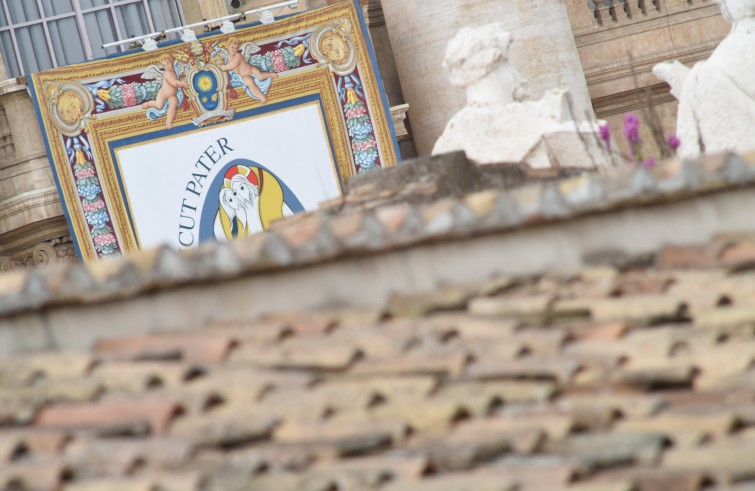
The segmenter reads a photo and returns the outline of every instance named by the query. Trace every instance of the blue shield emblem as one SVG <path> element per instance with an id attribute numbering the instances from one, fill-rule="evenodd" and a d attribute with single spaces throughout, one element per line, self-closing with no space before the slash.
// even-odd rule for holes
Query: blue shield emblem
<path id="1" fill-rule="evenodd" d="M 197 98 L 202 107 L 208 111 L 212 111 L 216 109 L 220 103 L 219 82 L 216 74 L 209 70 L 204 69 L 196 72 L 192 79 L 192 87 L 197 95 Z"/>
<path id="2" fill-rule="evenodd" d="M 197 116 L 191 120 L 198 127 L 229 120 L 235 118 L 235 109 L 227 109 L 226 87 L 228 83 L 227 74 L 216 65 L 202 62 L 188 69 L 186 77 L 189 86 L 186 90 L 189 100 Z"/>

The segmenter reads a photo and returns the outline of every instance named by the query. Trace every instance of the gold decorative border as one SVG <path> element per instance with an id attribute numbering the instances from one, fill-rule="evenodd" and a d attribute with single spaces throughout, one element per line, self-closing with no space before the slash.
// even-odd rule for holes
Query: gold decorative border
<path id="1" fill-rule="evenodd" d="M 110 143 L 128 138 L 142 136 L 164 128 L 164 122 L 148 120 L 142 112 L 134 112 L 122 117 L 92 122 L 89 126 L 90 134 L 94 153 L 109 165 L 98 166 L 100 181 L 107 197 L 112 220 L 116 223 L 121 245 L 125 252 L 136 251 L 138 242 L 128 219 L 126 197 L 121 193 L 116 171 L 116 162 L 111 161 Z M 348 136 L 340 118 L 341 112 L 337 96 L 333 89 L 329 70 L 324 67 L 317 70 L 277 79 L 268 93 L 270 103 L 280 103 L 311 95 L 319 95 L 323 106 L 325 119 L 334 151 L 336 164 L 340 175 L 344 179 L 353 174 Z M 233 100 L 229 107 L 239 112 L 259 107 L 259 103 L 250 99 L 239 88 L 239 97 Z M 180 111 L 174 125 L 191 124 L 191 111 Z M 215 128 L 208 126 L 197 131 Z"/>
<path id="2" fill-rule="evenodd" d="M 82 83 L 113 78 L 141 71 L 150 65 L 159 63 L 160 56 L 166 52 L 174 52 L 186 47 L 182 44 L 176 44 L 151 52 L 140 52 L 78 65 L 74 65 L 32 75 L 31 79 L 36 96 L 44 133 L 47 137 L 51 155 L 70 222 L 83 259 L 87 261 L 96 260 L 97 256 L 84 215 L 70 168 L 62 136 L 55 126 L 50 112 L 48 96 L 43 89 L 45 84 L 75 81 Z M 352 34 L 357 53 L 358 69 L 374 127 L 382 166 L 393 166 L 398 161 L 390 124 L 368 47 L 364 30 L 354 3 L 349 1 L 304 13 L 266 25 L 259 25 L 240 29 L 233 34 L 213 36 L 209 39 L 222 42 L 232 35 L 240 38 L 242 42 L 253 41 L 261 44 L 310 32 L 320 26 L 342 19 L 350 20 L 354 29 Z M 97 115 L 88 122 L 86 129 L 95 157 L 95 164 L 122 252 L 136 251 L 136 244 L 115 174 L 115 164 L 111 159 L 108 144 L 115 140 L 148 134 L 164 127 L 164 122 L 148 120 L 140 108 L 132 108 Z M 325 117 L 341 178 L 345 180 L 355 172 L 347 132 L 332 73 L 326 68 L 311 67 L 290 75 L 284 72 L 272 85 L 268 96 L 271 104 L 313 94 L 319 94 L 323 102 Z M 242 111 L 258 105 L 239 90 L 239 98 L 229 100 L 229 107 Z M 190 111 L 180 111 L 175 124 L 186 124 L 191 117 Z M 200 41 L 209 40 L 204 36 Z"/>

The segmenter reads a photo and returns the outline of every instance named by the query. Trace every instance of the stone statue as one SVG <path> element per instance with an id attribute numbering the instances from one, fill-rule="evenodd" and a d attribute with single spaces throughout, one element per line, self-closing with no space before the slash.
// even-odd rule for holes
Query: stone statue
<path id="1" fill-rule="evenodd" d="M 719 0 L 723 16 L 733 23 L 732 30 L 707 59 L 698 63 L 691 69 L 678 62 L 657 64 L 652 72 L 671 86 L 671 92 L 679 101 L 677 121 L 677 134 L 682 142 L 678 152 L 682 158 L 693 158 L 705 153 L 716 153 L 731 151 L 740 153 L 755 150 L 755 48 L 755 0 Z"/>
<path id="2" fill-rule="evenodd" d="M 555 167 L 593 167 L 606 163 L 606 156 L 597 138 L 598 126 L 593 123 L 575 121 L 569 92 L 565 90 L 549 90 L 540 101 L 528 101 L 526 81 L 509 61 L 509 49 L 513 38 L 499 22 L 481 27 L 463 29 L 449 42 L 443 66 L 451 71 L 451 83 L 466 90 L 467 105 L 452 117 L 432 151 L 434 155 L 463 149 L 469 158 L 480 164 L 499 163 L 525 163 L 534 168 Z"/>

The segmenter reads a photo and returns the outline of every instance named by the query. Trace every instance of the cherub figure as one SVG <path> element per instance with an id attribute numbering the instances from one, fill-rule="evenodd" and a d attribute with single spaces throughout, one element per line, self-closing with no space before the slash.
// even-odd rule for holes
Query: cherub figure
<path id="1" fill-rule="evenodd" d="M 149 67 L 142 76 L 143 79 L 154 80 L 162 80 L 162 85 L 158 92 L 154 101 L 149 101 L 142 104 L 142 108 L 148 110 L 147 115 L 150 119 L 156 119 L 164 114 L 166 115 L 166 129 L 172 128 L 176 116 L 177 108 L 181 102 L 179 98 L 183 99 L 183 94 L 178 90 L 189 88 L 188 84 L 180 79 L 176 72 L 174 67 L 175 61 L 171 54 L 164 54 L 159 60 L 163 67 L 163 72 L 155 64 Z"/>
<path id="2" fill-rule="evenodd" d="M 259 48 L 252 43 L 244 43 L 243 46 L 237 37 L 234 36 L 228 39 L 228 55 L 224 64 L 220 65 L 221 70 L 237 73 L 247 90 L 256 98 L 260 100 L 263 104 L 267 102 L 267 98 L 254 79 L 262 82 L 266 80 L 278 78 L 278 74 L 263 72 L 249 63 L 247 60 L 247 52 L 256 49 L 258 52 Z"/>

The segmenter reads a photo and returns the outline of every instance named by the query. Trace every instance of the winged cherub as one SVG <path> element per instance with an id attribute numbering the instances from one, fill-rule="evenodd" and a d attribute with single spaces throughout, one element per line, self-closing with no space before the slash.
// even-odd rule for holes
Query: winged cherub
<path id="1" fill-rule="evenodd" d="M 228 51 L 225 63 L 220 65 L 221 70 L 227 71 L 236 74 L 252 97 L 258 99 L 263 103 L 267 103 L 267 98 L 259 84 L 269 79 L 273 79 L 278 78 L 278 73 L 273 73 L 263 72 L 249 63 L 248 58 L 253 54 L 261 50 L 256 44 L 249 42 L 242 44 L 238 38 L 234 36 L 229 38 L 227 43 Z M 216 51 L 223 53 L 224 49 L 216 48 Z M 269 81 L 266 85 L 269 87 Z"/>
<path id="2" fill-rule="evenodd" d="M 179 92 L 179 89 L 185 89 L 189 87 L 187 83 L 180 80 L 176 73 L 174 65 L 175 61 L 171 54 L 165 54 L 161 56 L 160 61 L 164 69 L 162 72 L 157 65 L 152 65 L 146 70 L 142 76 L 143 79 L 152 80 L 161 80 L 162 84 L 158 92 L 154 101 L 149 101 L 142 104 L 142 108 L 147 110 L 147 116 L 154 120 L 166 114 L 166 129 L 172 128 L 177 109 L 180 103 L 179 97 L 183 99 L 183 94 Z"/>

